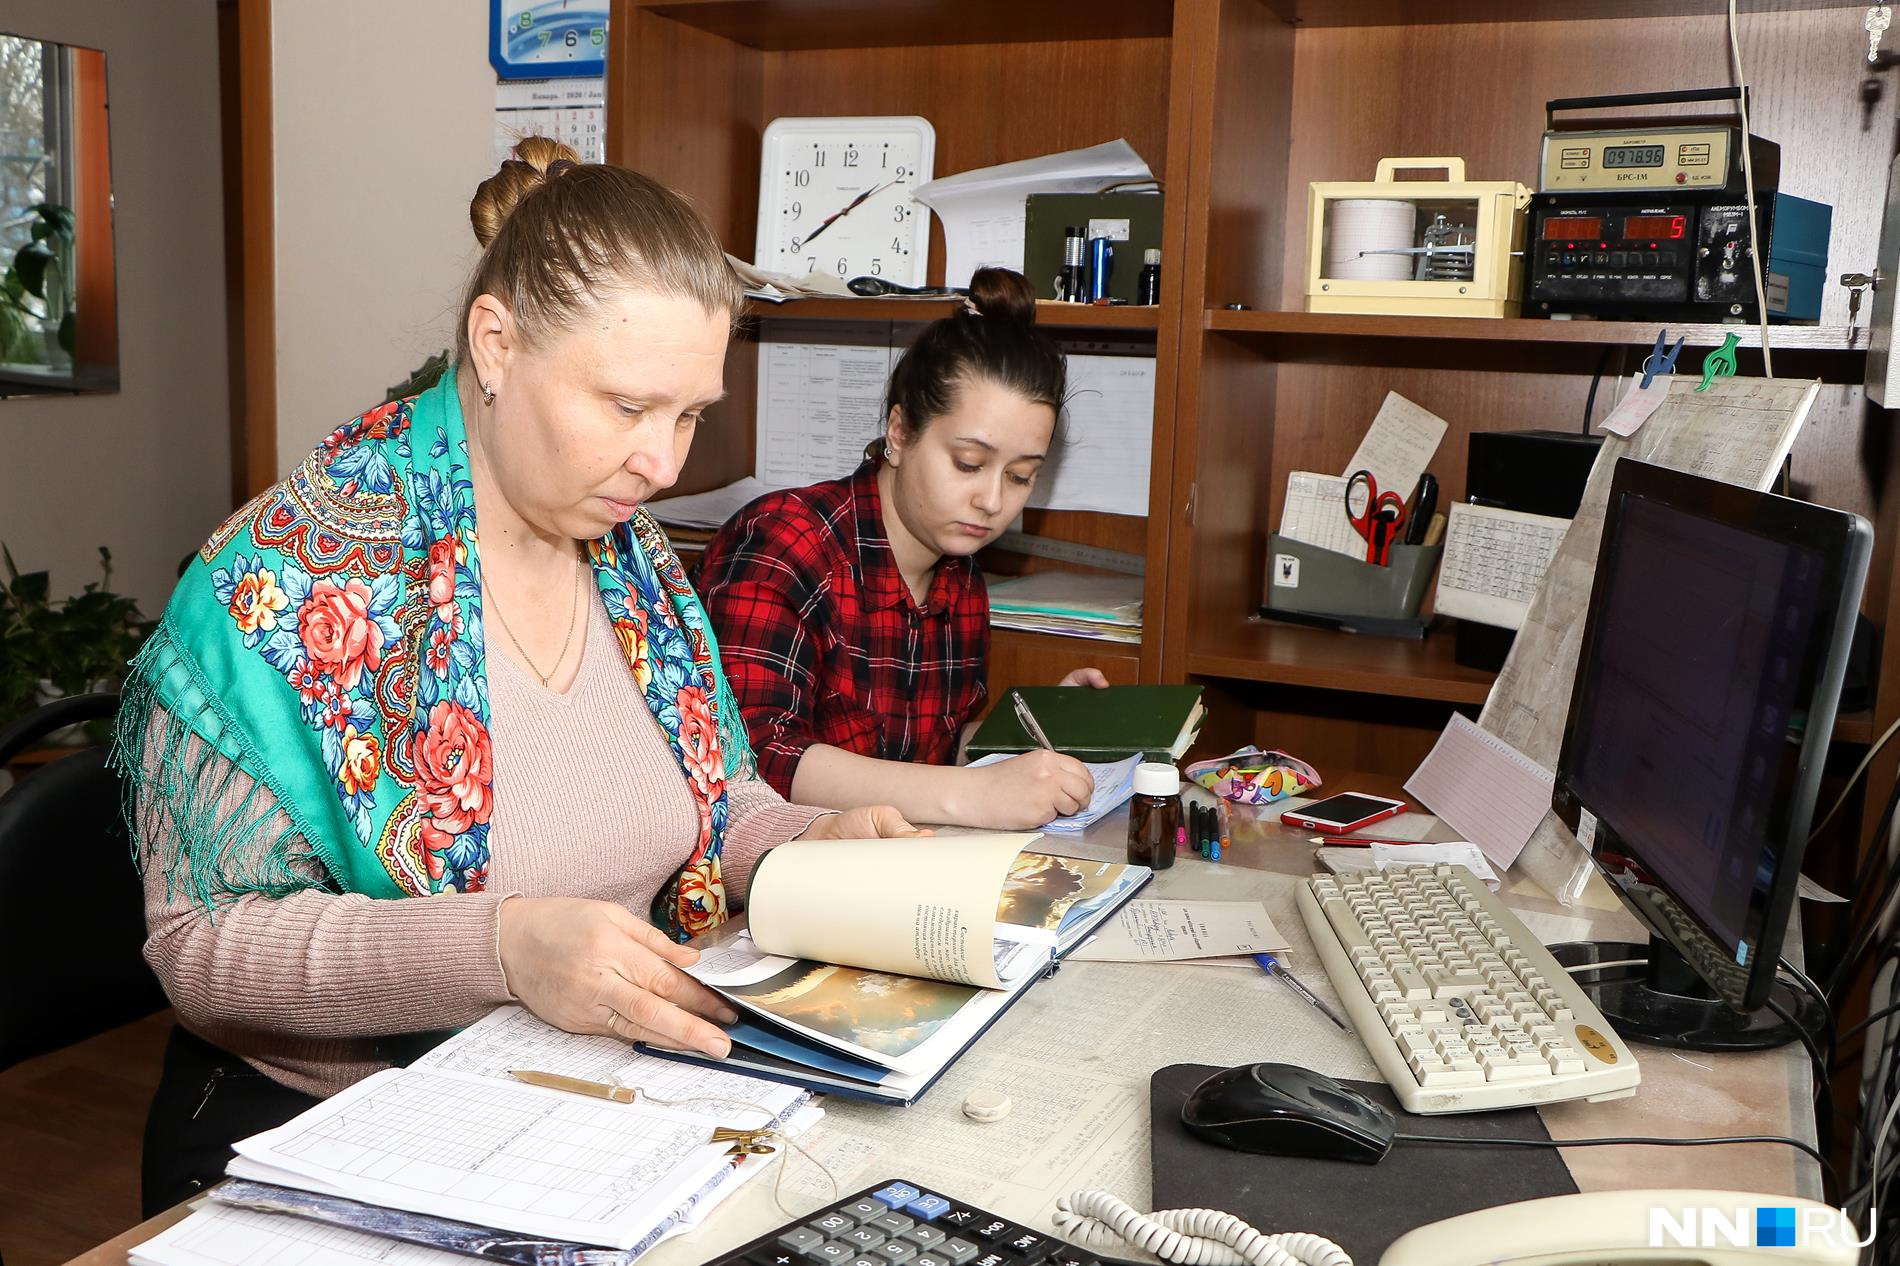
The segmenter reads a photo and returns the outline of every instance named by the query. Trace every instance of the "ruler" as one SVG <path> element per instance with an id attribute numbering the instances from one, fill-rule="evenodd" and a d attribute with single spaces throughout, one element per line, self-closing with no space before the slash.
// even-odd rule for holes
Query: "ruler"
<path id="1" fill-rule="evenodd" d="M 1009 552 L 1061 561 L 1139 577 L 1145 574 L 1145 560 L 1141 555 L 1008 530 L 991 547 Z"/>

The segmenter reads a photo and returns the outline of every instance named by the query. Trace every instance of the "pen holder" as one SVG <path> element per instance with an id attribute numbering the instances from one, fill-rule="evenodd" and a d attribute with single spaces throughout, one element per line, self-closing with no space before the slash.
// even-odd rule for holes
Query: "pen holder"
<path id="1" fill-rule="evenodd" d="M 1354 616 L 1401 620 L 1415 618 L 1443 551 L 1443 545 L 1423 546 L 1396 544 L 1390 547 L 1389 565 L 1381 566 L 1277 534 L 1268 535 L 1266 608 L 1330 616 Z"/>

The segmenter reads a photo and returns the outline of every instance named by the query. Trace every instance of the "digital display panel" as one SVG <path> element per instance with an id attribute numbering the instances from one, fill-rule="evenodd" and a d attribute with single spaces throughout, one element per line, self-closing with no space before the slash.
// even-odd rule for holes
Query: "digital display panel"
<path id="1" fill-rule="evenodd" d="M 1544 223 L 1542 237 L 1545 241 L 1574 240 L 1584 238 L 1600 238 L 1606 221 L 1601 217 L 1548 218 Z"/>
<path id="2" fill-rule="evenodd" d="M 1632 240 L 1641 238 L 1677 240 L 1684 237 L 1687 217 L 1676 215 L 1629 216 L 1624 222 L 1624 237 Z"/>
<path id="3" fill-rule="evenodd" d="M 1603 167 L 1609 170 L 1632 168 L 1643 168 L 1660 167 L 1665 163 L 1666 145 L 1631 145 L 1627 146 L 1606 146 L 1603 152 Z"/>

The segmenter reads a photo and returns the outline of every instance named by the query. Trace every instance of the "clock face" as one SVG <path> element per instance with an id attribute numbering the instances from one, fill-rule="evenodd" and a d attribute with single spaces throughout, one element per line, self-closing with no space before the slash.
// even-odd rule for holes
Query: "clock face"
<path id="1" fill-rule="evenodd" d="M 911 198 L 913 189 L 932 178 L 934 128 L 918 117 L 778 119 L 769 126 L 764 137 L 755 263 L 760 267 L 799 276 L 818 271 L 841 279 L 875 275 L 902 285 L 923 286 L 928 266 L 929 211 Z"/>

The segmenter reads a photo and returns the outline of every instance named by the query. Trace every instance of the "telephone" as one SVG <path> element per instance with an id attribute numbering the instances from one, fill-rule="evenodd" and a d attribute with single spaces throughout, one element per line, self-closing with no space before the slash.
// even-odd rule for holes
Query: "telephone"
<path id="1" fill-rule="evenodd" d="M 1399 1237 L 1385 1251 L 1377 1266 L 1616 1266 L 1620 1263 L 1702 1263 L 1708 1266 L 1856 1266 L 1861 1241 L 1846 1214 L 1822 1203 L 1793 1197 L 1698 1188 L 1580 1193 L 1501 1205 L 1419 1227 Z M 1142 1215 L 1109 1193 L 1090 1190 L 1059 1199 L 1053 1221 L 1059 1234 L 1094 1251 L 1133 1245 L 1165 1261 L 1202 1266 L 1352 1266 L 1351 1259 L 1333 1242 L 1309 1233 L 1263 1234 L 1234 1215 L 1207 1209 L 1174 1210 Z M 1786 1246 L 1760 1245 L 1758 1234 L 1785 1231 Z"/>

